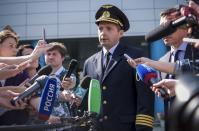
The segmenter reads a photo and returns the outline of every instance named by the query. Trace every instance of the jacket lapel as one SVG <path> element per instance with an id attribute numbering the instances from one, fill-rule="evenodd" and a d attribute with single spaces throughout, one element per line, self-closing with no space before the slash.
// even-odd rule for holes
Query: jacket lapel
<path id="1" fill-rule="evenodd" d="M 105 71 L 104 72 L 103 78 L 102 79 L 102 83 L 105 79 L 110 73 L 114 68 L 120 61 L 124 53 L 125 49 L 121 44 L 118 44 L 117 48 L 116 48 L 110 61 Z"/>
<path id="2" fill-rule="evenodd" d="M 101 51 L 97 53 L 94 61 L 94 65 L 96 70 L 93 71 L 96 72 L 98 77 L 99 77 L 100 81 L 101 81 L 103 74 L 103 70 L 102 57 L 102 51 Z"/>

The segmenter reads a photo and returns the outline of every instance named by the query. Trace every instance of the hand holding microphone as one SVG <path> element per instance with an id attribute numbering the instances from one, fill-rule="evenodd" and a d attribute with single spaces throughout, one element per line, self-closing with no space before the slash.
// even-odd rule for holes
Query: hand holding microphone
<path id="1" fill-rule="evenodd" d="M 90 130 L 95 130 L 95 123 L 97 115 L 99 115 L 101 110 L 101 93 L 100 82 L 98 80 L 94 79 L 92 79 L 88 76 L 86 76 L 84 82 L 81 83 L 85 83 L 84 84 L 81 85 L 83 86 L 85 84 L 85 85 L 89 85 L 87 84 L 90 83 L 89 86 L 88 103 L 88 111 L 83 113 L 85 114 L 81 117 L 72 117 L 62 118 L 60 119 L 62 123 L 74 123 L 80 125 L 84 124 L 88 124 L 90 126 Z"/>
<path id="2" fill-rule="evenodd" d="M 74 77 L 70 78 L 72 73 L 75 69 L 76 68 L 78 63 L 77 60 L 73 59 L 72 59 L 69 64 L 68 70 L 64 77 L 63 78 L 61 85 L 62 85 L 61 91 L 63 91 L 65 89 L 69 89 L 74 87 L 76 82 L 76 78 Z"/>
<path id="3" fill-rule="evenodd" d="M 48 75 L 52 72 L 52 68 L 51 65 L 47 65 L 45 66 L 39 70 L 37 74 L 28 82 L 26 82 L 24 86 L 29 88 L 27 88 L 27 89 L 18 96 L 11 100 L 11 104 L 14 105 L 15 105 L 17 101 L 21 100 L 25 100 L 24 99 L 29 97 L 39 90 L 39 89 L 44 87 L 41 87 L 45 85 L 44 84 L 46 81 L 48 77 L 49 76 L 45 76 Z"/>
<path id="4" fill-rule="evenodd" d="M 152 85 L 158 82 L 157 76 L 158 78 L 157 72 L 156 70 L 150 67 L 143 64 L 138 64 L 136 68 L 137 73 L 140 79 L 145 83 L 151 86 Z M 167 91 L 163 88 L 159 88 L 159 90 L 161 97 L 165 98 L 169 97 L 169 95 Z"/>
<path id="5" fill-rule="evenodd" d="M 127 60 L 127 61 L 132 68 L 136 68 L 137 64 L 134 60 L 135 59 L 132 59 L 129 55 L 125 53 L 124 56 Z"/>
<path id="6" fill-rule="evenodd" d="M 74 103 L 76 106 L 79 106 L 84 98 L 84 96 L 85 96 L 90 85 L 91 77 L 89 76 L 85 76 L 81 81 L 80 83 L 74 91 L 75 92 L 69 92 L 64 90 L 61 95 L 62 95 L 61 98 L 63 100 L 68 101 L 72 104 L 69 106 L 73 107 Z"/>
<path id="7" fill-rule="evenodd" d="M 137 68 L 135 67 L 139 64 L 143 64 L 151 67 L 161 72 L 164 72 L 170 74 L 175 74 L 176 72 L 176 67 L 175 63 L 172 63 L 160 61 L 151 60 L 151 59 L 144 57 L 139 57 L 141 58 L 131 59 L 133 58 L 127 59 L 127 61 L 132 68 Z"/>
<path id="8" fill-rule="evenodd" d="M 2 92 L 1 90 L 0 97 L 0 105 L 7 108 L 12 109 L 24 109 L 25 108 L 27 104 L 22 101 L 18 101 L 20 102 L 15 104 L 17 105 L 13 106 L 10 102 L 10 100 L 13 99 L 13 98 L 18 96 L 19 94 L 20 93 L 16 93 L 9 90 L 3 90 Z"/>
<path id="9" fill-rule="evenodd" d="M 127 61 L 132 68 L 136 68 L 137 64 L 146 64 L 147 65 L 151 63 L 152 63 L 156 62 L 150 59 L 145 57 L 141 57 L 139 58 L 133 59 L 129 56 L 126 54 L 123 55 L 127 58 Z"/>
<path id="10" fill-rule="evenodd" d="M 130 65 L 131 67 L 136 68 L 136 70 L 141 80 L 145 82 L 145 83 L 149 85 L 153 85 L 153 84 L 158 82 L 157 77 L 157 72 L 152 68 L 146 65 L 151 65 L 155 67 L 161 69 L 159 70 L 163 70 L 165 69 L 159 66 L 158 67 L 158 63 L 162 63 L 160 62 L 154 61 L 144 57 L 138 58 L 133 60 L 133 59 L 126 57 L 128 58 L 127 61 Z M 163 88 L 161 88 L 157 86 L 156 88 L 153 88 L 153 91 L 157 94 L 159 95 L 157 96 L 162 96 L 164 98 L 168 97 L 169 95 L 165 89 Z M 140 64 L 143 63 L 145 64 Z"/>
<path id="11" fill-rule="evenodd" d="M 171 79 L 164 79 L 160 81 L 159 82 L 152 85 L 152 90 L 159 96 L 161 96 L 159 89 L 161 88 L 165 88 L 163 89 L 167 90 L 168 93 L 170 97 L 175 96 L 175 88 L 176 82 L 179 80 Z"/>
<path id="12" fill-rule="evenodd" d="M 64 78 L 61 83 L 61 87 L 64 89 L 68 89 L 66 90 L 71 89 L 74 87 L 75 87 L 76 81 L 76 80 L 75 76 L 71 76 L 70 78 Z"/>
<path id="13" fill-rule="evenodd" d="M 41 76 L 35 80 L 36 81 L 32 84 L 34 85 L 32 85 L 23 92 L 18 96 L 11 100 L 11 104 L 14 105 L 15 105 L 17 101 L 22 100 L 24 100 L 32 95 L 33 95 L 33 93 L 37 92 L 39 89 L 44 87 L 44 85 L 46 82 L 48 78 L 49 77 L 44 75 L 42 76 Z"/>

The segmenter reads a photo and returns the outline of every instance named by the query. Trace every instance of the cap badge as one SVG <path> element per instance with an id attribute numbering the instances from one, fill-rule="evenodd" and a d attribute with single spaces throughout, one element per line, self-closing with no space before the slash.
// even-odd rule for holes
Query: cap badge
<path id="1" fill-rule="evenodd" d="M 101 17 L 104 18 L 109 18 L 110 16 L 110 12 L 108 11 L 104 11 Z"/>

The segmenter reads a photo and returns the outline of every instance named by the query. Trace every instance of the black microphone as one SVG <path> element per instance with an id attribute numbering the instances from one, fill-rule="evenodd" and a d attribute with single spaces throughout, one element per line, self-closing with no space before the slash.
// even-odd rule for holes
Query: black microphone
<path id="1" fill-rule="evenodd" d="M 79 97 L 79 99 L 80 97 L 82 102 L 84 98 L 84 97 L 86 94 L 90 85 L 91 79 L 91 77 L 89 76 L 85 76 L 81 81 L 80 83 L 77 87 L 74 92 L 74 95 Z M 72 101 L 71 106 L 72 107 L 76 107 L 74 105 L 74 101 Z"/>
<path id="2" fill-rule="evenodd" d="M 64 77 L 63 78 L 63 79 L 71 76 L 72 73 L 76 67 L 78 63 L 77 60 L 73 59 L 72 59 L 69 64 L 68 71 Z"/>
<path id="3" fill-rule="evenodd" d="M 68 70 L 64 77 L 62 78 L 64 79 L 71 76 L 72 73 L 75 69 L 76 68 L 78 63 L 76 59 L 72 59 L 69 64 Z M 65 89 L 61 88 L 59 89 L 62 91 Z"/>
<path id="4" fill-rule="evenodd" d="M 43 67 L 37 72 L 37 74 L 32 77 L 34 78 L 30 78 L 32 79 L 26 84 L 25 83 L 26 88 L 27 86 L 28 88 L 30 83 L 32 85 L 36 79 L 40 76 L 45 75 L 49 75 L 52 71 L 52 66 L 51 65 L 47 65 Z"/>
<path id="5" fill-rule="evenodd" d="M 41 75 L 43 76 L 38 77 L 33 84 L 29 87 L 23 92 L 18 96 L 14 98 L 10 101 L 11 103 L 11 104 L 15 106 L 15 102 L 20 101 L 18 100 L 23 100 L 28 97 L 32 95 L 33 93 L 37 91 L 41 88 L 43 88 L 46 82 L 49 78 L 49 77 L 45 75 Z"/>
<path id="6" fill-rule="evenodd" d="M 90 85 L 91 77 L 89 76 L 85 76 L 81 81 L 79 85 L 75 90 L 75 92 L 74 90 L 75 95 L 79 96 L 82 100 L 83 99 Z"/>
<path id="7" fill-rule="evenodd" d="M 145 35 L 145 40 L 148 42 L 152 42 L 158 40 L 175 32 L 179 26 L 186 25 L 184 24 L 191 26 L 196 25 L 197 23 L 197 19 L 192 15 L 190 16 L 184 16 L 174 21 L 172 21 L 168 22 L 163 25 L 161 25 L 157 27 L 156 28 Z"/>

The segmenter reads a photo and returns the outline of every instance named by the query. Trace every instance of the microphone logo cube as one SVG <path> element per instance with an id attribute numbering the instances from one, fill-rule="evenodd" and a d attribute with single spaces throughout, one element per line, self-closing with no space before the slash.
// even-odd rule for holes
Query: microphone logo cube
<path id="1" fill-rule="evenodd" d="M 39 118 L 43 120 L 48 120 L 49 117 L 52 111 L 54 103 L 56 97 L 57 85 L 57 81 L 54 79 L 48 79 L 45 85 L 44 89 L 42 93 L 39 109 Z"/>

